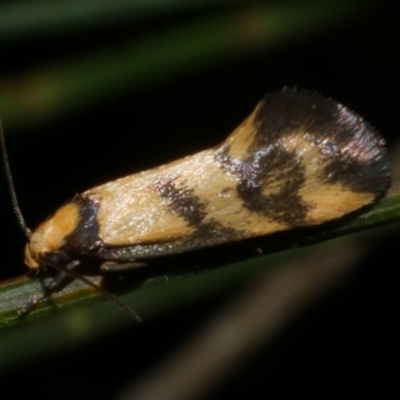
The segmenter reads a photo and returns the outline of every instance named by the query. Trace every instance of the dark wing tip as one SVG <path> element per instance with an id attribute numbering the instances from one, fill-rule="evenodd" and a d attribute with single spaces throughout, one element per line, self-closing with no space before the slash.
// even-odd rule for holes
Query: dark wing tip
<path id="1" fill-rule="evenodd" d="M 321 156 L 324 162 L 324 179 L 332 183 L 340 183 L 345 185 L 353 191 L 371 193 L 377 196 L 388 190 L 390 181 L 391 169 L 384 140 L 376 130 L 359 115 L 341 104 L 314 92 L 289 88 L 285 88 L 278 92 L 267 94 L 264 98 L 257 112 L 256 119 L 258 140 L 264 141 L 278 141 L 281 137 L 296 132 L 305 135 L 319 147 Z"/>

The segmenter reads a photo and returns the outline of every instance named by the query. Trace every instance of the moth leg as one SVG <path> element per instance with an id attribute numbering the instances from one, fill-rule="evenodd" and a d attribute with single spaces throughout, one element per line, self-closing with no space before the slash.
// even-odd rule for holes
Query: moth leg
<path id="1" fill-rule="evenodd" d="M 125 271 L 144 267 L 148 265 L 147 263 L 134 262 L 116 263 L 112 261 L 108 261 L 103 263 L 100 267 L 100 271 L 104 273 L 117 272 Z"/>
<path id="2" fill-rule="evenodd" d="M 32 308 L 33 308 L 42 300 L 48 297 L 57 290 L 57 289 L 62 283 L 68 275 L 65 271 L 60 271 L 55 278 L 50 281 L 50 282 L 46 284 L 42 283 L 42 291 L 37 293 L 33 295 L 31 300 L 17 312 L 18 316 L 20 317 L 30 312 Z M 65 268 L 68 270 L 72 270 L 76 267 L 82 263 L 76 259 L 68 264 Z"/>
<path id="3" fill-rule="evenodd" d="M 44 297 L 47 297 L 57 290 L 57 289 L 62 283 L 68 275 L 68 273 L 64 271 L 59 271 L 59 272 L 55 278 L 50 282 L 46 285 L 44 285 L 44 292 L 47 292 L 47 295 Z M 66 271 L 67 270 L 72 270 L 82 263 L 78 260 L 74 260 L 65 266 Z"/>

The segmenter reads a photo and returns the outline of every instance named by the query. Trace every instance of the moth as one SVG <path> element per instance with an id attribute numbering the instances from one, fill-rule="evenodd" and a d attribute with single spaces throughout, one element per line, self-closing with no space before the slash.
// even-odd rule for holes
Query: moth
<path id="1" fill-rule="evenodd" d="M 388 189 L 390 178 L 390 167 L 384 140 L 363 118 L 339 103 L 310 91 L 285 88 L 279 92 L 268 94 L 226 140 L 218 146 L 153 169 L 127 176 L 90 189 L 76 196 L 30 233 L 25 252 L 25 264 L 34 271 L 48 265 L 61 270 L 58 282 L 89 258 L 97 260 L 100 270 L 114 270 L 147 266 L 152 259 L 218 245 L 296 228 L 316 225 L 339 218 L 372 202 Z"/>

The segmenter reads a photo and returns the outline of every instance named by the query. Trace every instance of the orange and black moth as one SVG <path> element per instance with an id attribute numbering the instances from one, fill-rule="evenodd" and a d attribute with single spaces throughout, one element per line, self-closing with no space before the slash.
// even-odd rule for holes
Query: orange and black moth
<path id="1" fill-rule="evenodd" d="M 152 259 L 261 236 L 275 232 L 316 225 L 339 218 L 372 202 L 388 189 L 390 178 L 390 168 L 384 140 L 364 119 L 337 102 L 312 92 L 285 88 L 279 92 L 266 95 L 251 114 L 223 143 L 218 146 L 153 169 L 125 177 L 85 191 L 60 208 L 33 232 L 25 252 L 25 262 L 32 270 L 47 266 L 62 266 L 67 269 L 75 268 L 89 257 L 98 260 L 100 268 L 113 269 L 148 265 Z"/>

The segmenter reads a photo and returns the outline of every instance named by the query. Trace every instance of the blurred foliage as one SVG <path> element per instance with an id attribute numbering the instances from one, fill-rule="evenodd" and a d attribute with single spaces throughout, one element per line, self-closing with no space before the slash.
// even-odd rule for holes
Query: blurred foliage
<path id="1" fill-rule="evenodd" d="M 116 96 L 122 93 L 162 79 L 167 79 L 182 73 L 192 73 L 196 70 L 224 61 L 245 56 L 250 52 L 257 52 L 296 37 L 309 35 L 318 30 L 327 28 L 359 11 L 360 3 L 365 11 L 365 3 L 358 1 L 312 1 L 276 3 L 266 2 L 236 2 L 230 6 L 198 18 L 192 17 L 190 22 L 177 23 L 146 34 L 124 39 L 124 50 L 93 48 L 85 55 L 62 57 L 24 71 L 18 76 L 13 75 L 0 81 L 0 106 L 2 117 L 8 126 L 29 124 L 59 115 L 76 108 L 80 109 L 109 96 Z M 96 2 L 87 0 L 78 2 L 23 2 L 0 6 L 0 41 L 16 39 L 29 39 L 33 36 L 68 34 L 72 29 L 81 31 L 93 25 L 109 24 L 110 13 L 115 23 L 121 23 L 130 17 L 129 22 L 133 23 L 144 14 L 156 16 L 168 9 L 166 1 L 147 2 L 109 1 Z M 191 2 L 176 1 L 170 4 L 171 8 L 181 6 L 185 11 Z M 198 1 L 191 6 L 210 7 L 210 1 Z"/>

